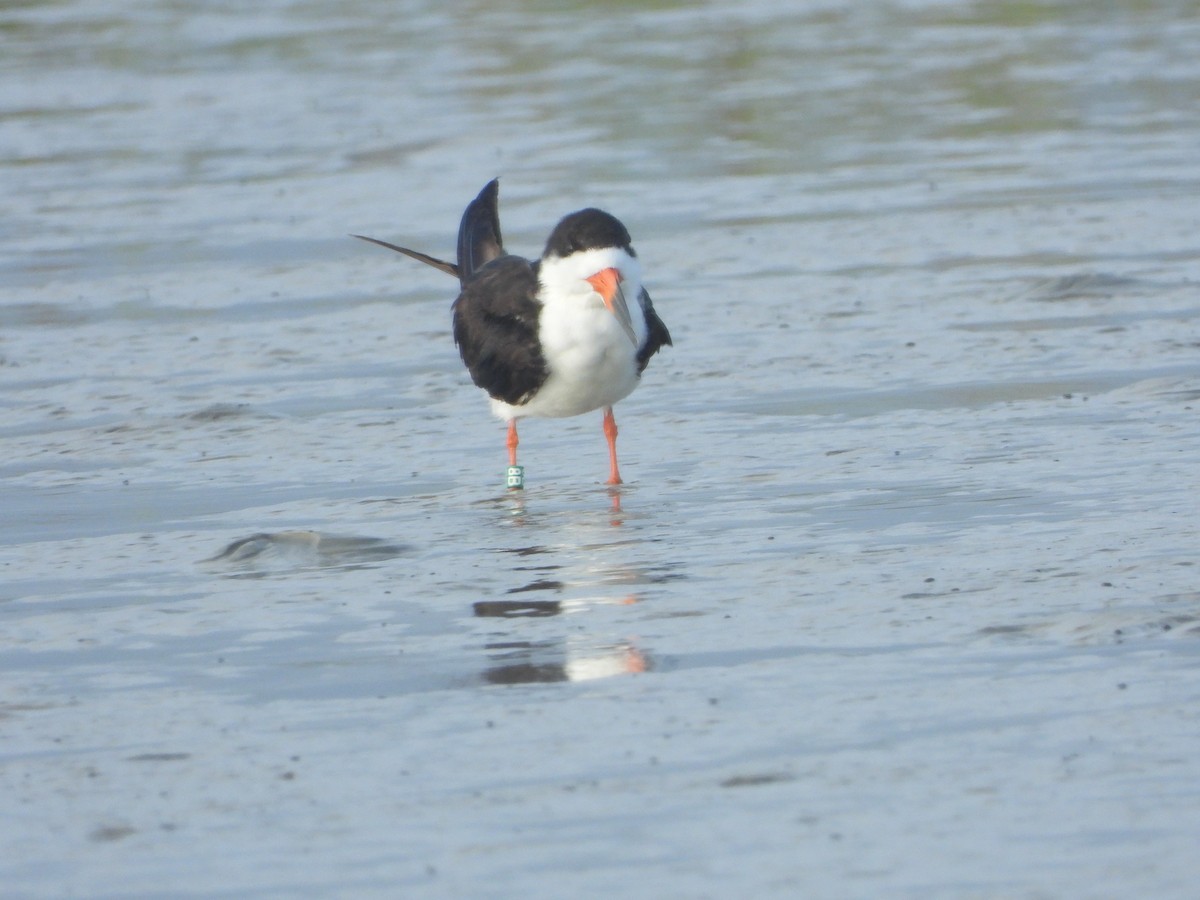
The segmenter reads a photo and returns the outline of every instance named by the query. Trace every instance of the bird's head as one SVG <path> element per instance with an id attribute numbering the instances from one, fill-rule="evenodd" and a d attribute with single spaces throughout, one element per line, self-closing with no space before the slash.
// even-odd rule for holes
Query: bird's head
<path id="1" fill-rule="evenodd" d="M 589 208 L 568 215 L 561 220 L 549 236 L 539 267 L 539 278 L 549 294 L 597 293 L 636 347 L 639 341 L 626 297 L 637 298 L 642 289 L 640 266 L 628 232 L 620 220 L 601 210 Z"/>

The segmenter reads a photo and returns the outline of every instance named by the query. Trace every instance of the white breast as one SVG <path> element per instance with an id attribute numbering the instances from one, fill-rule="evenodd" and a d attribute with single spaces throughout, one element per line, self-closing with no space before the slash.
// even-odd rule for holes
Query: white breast
<path id="1" fill-rule="evenodd" d="M 647 340 L 645 318 L 638 299 L 641 293 L 640 270 L 635 259 L 621 249 L 613 248 L 575 254 L 568 258 L 543 260 L 540 273 L 542 309 L 539 319 L 539 338 L 550 376 L 540 390 L 527 403 L 519 407 L 493 400 L 493 411 L 505 420 L 521 416 L 562 417 L 577 415 L 614 404 L 630 394 L 638 383 L 637 349 L 586 278 L 606 268 L 616 268 L 623 274 L 622 288 L 631 311 L 639 348 Z"/>

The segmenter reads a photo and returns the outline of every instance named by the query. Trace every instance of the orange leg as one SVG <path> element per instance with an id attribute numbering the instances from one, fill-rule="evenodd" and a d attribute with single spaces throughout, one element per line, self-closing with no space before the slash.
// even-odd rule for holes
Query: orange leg
<path id="1" fill-rule="evenodd" d="M 519 444 L 517 429 L 515 419 L 509 421 L 507 440 L 507 446 L 509 457 L 509 466 L 517 466 L 517 448 Z"/>
<path id="2" fill-rule="evenodd" d="M 610 476 L 607 483 L 615 485 L 623 483 L 619 472 L 616 448 L 616 441 L 618 430 L 611 407 L 606 407 L 603 419 L 603 429 L 608 443 L 610 460 Z"/>

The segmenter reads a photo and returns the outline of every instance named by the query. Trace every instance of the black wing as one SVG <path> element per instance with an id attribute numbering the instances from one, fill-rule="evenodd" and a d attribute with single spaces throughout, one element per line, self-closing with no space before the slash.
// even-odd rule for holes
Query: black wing
<path id="1" fill-rule="evenodd" d="M 504 255 L 498 216 L 498 179 L 492 179 L 466 208 L 460 223 L 457 254 L 458 264 L 448 262 L 418 251 L 375 238 L 354 234 L 353 237 L 396 251 L 458 278 L 463 285 L 478 271 L 489 262 Z"/>
<path id="2" fill-rule="evenodd" d="M 458 272 L 463 285 L 488 263 L 504 255 L 498 215 L 498 179 L 493 179 L 480 192 L 465 210 L 460 225 L 457 248 Z"/>
<path id="3" fill-rule="evenodd" d="M 673 345 L 670 334 L 664 322 L 657 316 L 648 292 L 643 288 L 639 297 L 640 303 L 644 312 L 647 326 L 647 341 L 640 349 L 637 355 L 638 369 L 639 375 L 646 367 L 650 358 L 664 345 Z"/>
<path id="4" fill-rule="evenodd" d="M 491 397 L 513 405 L 520 405 L 528 401 L 546 381 L 548 372 L 538 338 L 538 327 L 541 304 L 536 298 L 539 286 L 535 266 L 526 260 L 515 256 L 500 256 L 487 263 L 467 281 L 452 307 L 454 338 L 474 383 L 487 391 Z"/>

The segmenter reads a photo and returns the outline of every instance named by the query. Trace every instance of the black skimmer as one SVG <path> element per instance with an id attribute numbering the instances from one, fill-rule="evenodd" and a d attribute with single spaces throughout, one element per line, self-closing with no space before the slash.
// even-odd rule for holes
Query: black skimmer
<path id="1" fill-rule="evenodd" d="M 360 235 L 356 237 L 402 253 L 458 278 L 462 288 L 452 307 L 454 338 L 474 383 L 489 394 L 493 412 L 508 423 L 509 487 L 523 487 L 523 470 L 517 466 L 517 420 L 524 417 L 568 417 L 602 408 L 610 461 L 609 484 L 621 484 L 616 451 L 617 428 L 611 407 L 634 390 L 652 354 L 672 342 L 668 329 L 654 311 L 628 231 L 616 217 L 589 207 L 567 215 L 553 228 L 540 259 L 531 261 L 504 251 L 498 216 L 498 180 L 491 180 L 466 209 L 460 223 L 456 265 L 407 248 Z"/>

